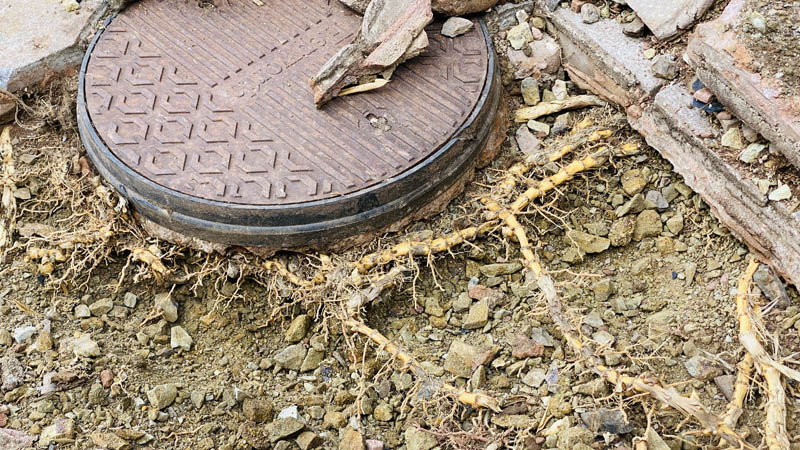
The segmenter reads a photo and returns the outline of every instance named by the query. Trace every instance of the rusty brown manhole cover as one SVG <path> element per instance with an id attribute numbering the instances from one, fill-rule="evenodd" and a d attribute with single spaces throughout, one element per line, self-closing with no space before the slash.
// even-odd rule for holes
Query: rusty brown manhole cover
<path id="1" fill-rule="evenodd" d="M 451 40 L 439 34 L 440 23 L 429 27 L 430 46 L 423 55 L 399 67 L 389 84 L 376 91 L 336 99 L 317 111 L 307 80 L 359 29 L 361 19 L 332 0 L 272 0 L 260 7 L 249 1 L 218 1 L 214 7 L 200 7 L 196 1 L 141 0 L 110 20 L 89 48 L 82 67 L 78 109 L 82 139 L 97 169 L 147 218 L 178 233 L 227 244 L 281 248 L 321 246 L 332 241 L 385 228 L 440 196 L 472 169 L 493 120 L 500 97 L 493 52 L 485 26 L 481 21 L 468 33 Z"/>

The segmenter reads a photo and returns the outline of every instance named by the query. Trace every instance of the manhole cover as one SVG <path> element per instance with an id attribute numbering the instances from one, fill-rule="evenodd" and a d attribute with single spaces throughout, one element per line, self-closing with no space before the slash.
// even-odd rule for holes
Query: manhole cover
<path id="1" fill-rule="evenodd" d="M 360 28 L 360 17 L 328 0 L 272 0 L 260 7 L 250 1 L 214 2 L 142 0 L 111 19 L 89 48 L 81 72 L 78 111 L 82 139 L 97 169 L 147 218 L 162 226 L 190 236 L 227 244 L 279 248 L 312 247 L 385 228 L 439 197 L 473 168 L 500 101 L 493 52 L 485 25 L 480 21 L 468 34 L 452 39 L 439 35 L 440 23 L 428 28 L 430 45 L 424 54 L 398 68 L 389 84 L 376 91 L 336 99 L 317 111 L 307 80 Z"/>

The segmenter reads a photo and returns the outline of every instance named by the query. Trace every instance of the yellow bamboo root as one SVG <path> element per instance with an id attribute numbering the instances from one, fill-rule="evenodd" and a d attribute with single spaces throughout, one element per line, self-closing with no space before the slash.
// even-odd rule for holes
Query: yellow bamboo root
<path id="1" fill-rule="evenodd" d="M 589 362 L 596 373 L 618 387 L 648 394 L 663 403 L 685 414 L 696 418 L 705 429 L 721 437 L 730 444 L 739 447 L 750 447 L 739 436 L 718 417 L 712 413 L 701 403 L 695 399 L 683 397 L 673 388 L 663 388 L 658 381 L 625 375 L 605 366 L 603 362 L 592 350 L 582 342 L 570 321 L 565 316 L 559 296 L 551 279 L 544 270 L 531 248 L 525 230 L 516 218 L 514 206 L 511 210 L 502 208 L 496 201 L 484 198 L 484 202 L 489 210 L 496 213 L 513 232 L 519 241 L 523 264 L 534 275 L 538 286 L 545 296 L 552 320 L 560 330 L 564 338 L 575 353 Z M 514 205 L 521 204 L 528 198 L 523 193 Z M 592 164 L 583 164 L 583 166 L 592 166 Z M 557 180 L 551 182 L 554 186 Z"/>
<path id="2" fill-rule="evenodd" d="M 266 270 L 271 271 L 277 273 L 296 286 L 301 287 L 305 287 L 310 285 L 310 282 L 302 279 L 293 273 L 288 270 L 284 265 L 279 262 L 271 260 L 267 260 L 263 264 Z"/>
<path id="3" fill-rule="evenodd" d="M 559 100 L 548 102 L 543 102 L 531 107 L 525 107 L 518 109 L 515 113 L 515 122 L 526 122 L 530 120 L 534 120 L 540 117 L 556 113 L 563 111 L 581 108 L 589 106 L 604 106 L 607 104 L 599 98 L 593 95 L 581 95 L 568 98 L 564 100 Z"/>
<path id="4" fill-rule="evenodd" d="M 738 283 L 736 301 L 739 326 L 739 340 L 754 360 L 756 369 L 765 379 L 767 383 L 767 394 L 768 400 L 766 408 L 765 429 L 765 440 L 770 450 L 789 449 L 789 442 L 786 430 L 786 417 L 785 394 L 781 378 L 782 371 L 779 366 L 783 366 L 771 359 L 759 342 L 752 326 L 752 316 L 760 319 L 760 309 L 752 308 L 748 298 L 752 277 L 759 266 L 759 262 L 752 258 Z M 785 368 L 791 373 L 793 369 Z"/>
<path id="5" fill-rule="evenodd" d="M 0 263 L 5 259 L 5 250 L 9 247 L 11 243 L 15 225 L 16 209 L 16 201 L 13 194 L 15 186 L 14 180 L 15 168 L 13 157 L 13 150 L 10 137 L 11 127 L 7 125 L 0 134 L 0 158 L 2 161 L 2 173 L 0 173 Z"/>
<path id="6" fill-rule="evenodd" d="M 362 322 L 351 317 L 345 320 L 345 325 L 353 331 L 363 335 L 378 345 L 380 349 L 386 352 L 406 366 L 419 378 L 428 378 L 427 374 L 414 357 L 397 345 L 392 342 L 378 331 L 371 328 Z M 485 408 L 496 412 L 500 412 L 500 406 L 498 401 L 492 397 L 479 393 L 468 392 L 448 384 L 444 384 L 441 389 L 454 396 L 460 403 L 476 408 Z"/>
<path id="7" fill-rule="evenodd" d="M 516 179 L 520 177 L 529 170 L 532 164 L 527 161 L 522 161 L 514 164 L 508 171 L 506 176 L 500 186 L 501 190 L 507 192 L 513 189 L 516 184 Z M 557 150 L 549 153 L 543 157 L 541 161 L 535 163 L 542 165 L 560 160 L 573 151 L 582 143 L 579 138 L 579 142 L 575 143 L 566 144 Z M 585 140 L 587 142 L 595 142 L 609 137 L 613 134 L 610 129 L 594 130 Z M 575 134 L 579 131 L 591 126 L 592 122 L 590 118 L 586 117 L 572 129 L 571 134 Z"/>
<path id="8" fill-rule="evenodd" d="M 430 240 L 422 241 L 411 241 L 400 243 L 389 249 L 367 255 L 361 258 L 355 265 L 359 273 L 365 273 L 369 270 L 374 267 L 392 262 L 407 256 L 427 256 L 432 254 L 444 252 L 464 242 L 472 240 L 490 231 L 495 223 L 490 221 L 477 227 L 473 226 L 460 230 L 455 231 L 445 236 Z"/>
<path id="9" fill-rule="evenodd" d="M 723 421 L 729 428 L 734 429 L 743 410 L 744 401 L 749 388 L 750 380 L 753 368 L 753 357 L 747 352 L 737 366 L 737 375 L 734 387 L 734 392 L 733 397 L 729 404 L 726 412 L 723 416 Z"/>

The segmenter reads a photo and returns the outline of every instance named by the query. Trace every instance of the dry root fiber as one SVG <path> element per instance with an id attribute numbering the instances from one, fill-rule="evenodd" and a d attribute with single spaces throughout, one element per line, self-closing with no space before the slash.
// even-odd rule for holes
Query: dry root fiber
<path id="1" fill-rule="evenodd" d="M 418 379 L 430 379 L 430 377 L 413 356 L 391 341 L 378 331 L 371 328 L 362 321 L 352 317 L 350 317 L 344 320 L 344 324 L 352 331 L 363 335 L 368 338 L 379 346 L 379 350 L 384 351 L 396 359 L 413 372 Z M 481 393 L 469 392 L 448 384 L 442 384 L 441 390 L 455 397 L 461 403 L 476 408 L 486 408 L 496 412 L 500 412 L 500 405 L 498 401 L 492 397 Z"/>
<path id="2" fill-rule="evenodd" d="M 752 326 L 753 322 L 760 320 L 760 308 L 754 308 L 748 298 L 752 277 L 759 266 L 759 262 L 752 258 L 747 268 L 738 283 L 736 301 L 739 326 L 739 337 L 740 341 L 754 361 L 756 369 L 765 380 L 767 384 L 767 398 L 765 428 L 765 439 L 768 447 L 772 450 L 789 449 L 789 441 L 786 429 L 786 418 L 785 391 L 783 387 L 781 373 L 800 382 L 795 376 L 795 371 L 778 363 L 771 358 L 760 343 Z"/>
<path id="3" fill-rule="evenodd" d="M 593 95 L 580 95 L 578 96 L 570 97 L 564 100 L 559 100 L 548 102 L 543 102 L 534 106 L 521 108 L 515 112 L 515 122 L 525 122 L 563 111 L 581 108 L 589 106 L 604 106 L 607 104 L 599 98 Z"/>
<path id="4" fill-rule="evenodd" d="M 663 388 L 657 380 L 627 376 L 605 366 L 602 361 L 591 348 L 584 344 L 569 320 L 565 316 L 559 295 L 552 281 L 532 251 L 526 232 L 516 217 L 516 213 L 522 210 L 533 200 L 566 181 L 576 174 L 601 165 L 609 157 L 606 149 L 571 164 L 552 177 L 541 181 L 538 186 L 523 193 L 512 205 L 510 209 L 504 209 L 495 201 L 484 197 L 483 202 L 489 210 L 497 214 L 512 231 L 519 243 L 524 265 L 534 276 L 536 283 L 546 298 L 551 318 L 561 332 L 568 344 L 578 356 L 586 360 L 595 372 L 620 389 L 631 389 L 638 392 L 645 393 L 688 416 L 695 417 L 707 431 L 720 436 L 731 445 L 738 447 L 748 447 L 745 441 L 740 437 L 718 417 L 712 413 L 696 399 L 683 397 L 673 388 Z"/>
<path id="5" fill-rule="evenodd" d="M 0 134 L 0 156 L 2 159 L 2 170 L 0 173 L 0 189 L 2 189 L 2 195 L 0 198 L 0 262 L 5 261 L 5 253 L 10 245 L 15 224 L 16 212 L 16 201 L 14 197 L 14 185 L 15 169 L 13 158 L 13 150 L 10 137 L 11 127 L 7 125 Z"/>

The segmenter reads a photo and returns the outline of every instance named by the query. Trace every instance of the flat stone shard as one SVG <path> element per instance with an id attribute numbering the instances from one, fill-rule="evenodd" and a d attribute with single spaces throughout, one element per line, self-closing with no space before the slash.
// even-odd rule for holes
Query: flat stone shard
<path id="1" fill-rule="evenodd" d="M 418 55 L 427 45 L 427 36 L 424 29 L 433 19 L 430 0 L 414 0 L 410 2 L 402 0 L 372 0 L 364 12 L 361 30 L 350 43 L 345 46 L 330 59 L 311 80 L 309 84 L 314 92 L 314 103 L 319 108 L 336 96 L 344 87 L 357 83 L 360 78 L 380 73 Z"/>
<path id="2" fill-rule="evenodd" d="M 746 4 L 745 0 L 732 0 L 720 16 L 713 21 L 699 25 L 691 36 L 687 50 L 689 62 L 695 69 L 698 77 L 733 114 L 772 143 L 776 149 L 796 167 L 800 168 L 800 96 L 791 96 L 784 93 L 783 81 L 764 75 L 759 71 L 750 69 L 747 65 L 755 58 L 739 39 L 734 28 L 746 18 L 743 11 Z"/>
<path id="3" fill-rule="evenodd" d="M 0 88 L 13 92 L 37 85 L 51 72 L 60 72 L 78 67 L 83 56 L 86 38 L 90 37 L 99 19 L 107 10 L 107 4 L 102 0 L 85 0 L 80 3 L 80 8 L 71 12 L 65 10 L 56 0 L 17 0 L 0 2 L 0 70 Z"/>
<path id="4" fill-rule="evenodd" d="M 178 232 L 188 236 L 187 245 L 242 245 L 271 249 L 294 248 L 349 247 L 379 231 L 437 212 L 463 187 L 480 157 L 485 142 L 494 142 L 500 87 L 485 25 L 477 20 L 469 31 L 452 39 L 441 35 L 441 23 L 431 24 L 407 48 L 421 55 L 395 68 L 388 86 L 371 92 L 334 99 L 320 110 L 314 108 L 307 80 L 361 29 L 361 19 L 336 1 L 276 0 L 261 8 L 250 2 L 217 2 L 213 11 L 191 2 L 138 1 L 117 15 L 95 40 L 86 60 L 78 99 L 81 136 L 98 171 L 118 189 L 158 235 L 174 241 Z M 270 33 L 255 35 L 246 27 L 233 26 L 228 17 L 252 18 L 252 23 L 269 24 Z M 396 47 L 387 46 L 374 60 L 397 56 Z M 371 30 L 368 38 L 377 43 L 385 42 Z"/>
<path id="5" fill-rule="evenodd" d="M 627 4 L 632 8 L 658 39 L 662 41 L 672 39 L 688 28 L 706 12 L 713 4 L 715 0 L 661 0 L 657 1 L 647 0 L 627 0 Z"/>

